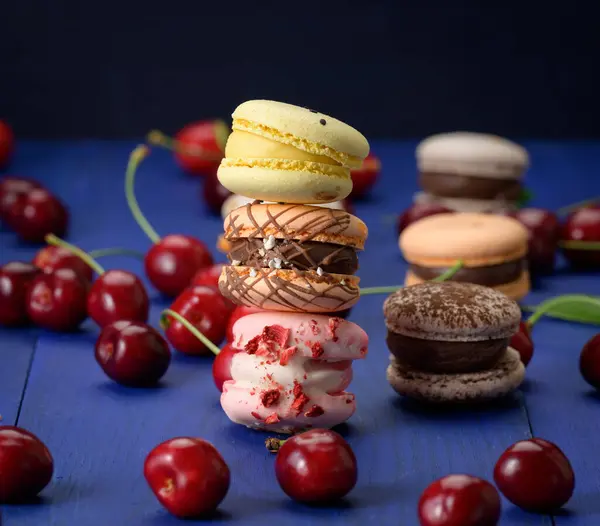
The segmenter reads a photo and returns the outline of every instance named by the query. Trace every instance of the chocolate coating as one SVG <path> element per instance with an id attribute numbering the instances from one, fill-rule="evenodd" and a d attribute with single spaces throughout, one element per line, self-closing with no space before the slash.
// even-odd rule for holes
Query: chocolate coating
<path id="1" fill-rule="evenodd" d="M 280 261 L 281 269 L 316 270 L 320 267 L 323 272 L 350 275 L 354 274 L 358 269 L 358 258 L 354 248 L 333 244 L 310 241 L 306 242 L 276 239 L 272 248 L 266 249 L 263 238 L 241 238 L 232 241 L 232 246 L 228 256 L 231 261 L 239 261 L 239 265 L 260 268 L 269 268 L 269 263 L 276 258 Z"/>
<path id="2" fill-rule="evenodd" d="M 524 257 L 517 260 L 496 265 L 477 267 L 464 267 L 454 274 L 452 281 L 472 283 L 491 287 L 516 281 L 526 269 L 527 265 Z M 423 280 L 428 281 L 433 279 L 441 275 L 448 270 L 448 267 L 427 267 L 411 264 L 410 269 L 415 275 Z"/>
<path id="3" fill-rule="evenodd" d="M 475 372 L 491 368 L 504 353 L 509 342 L 509 338 L 483 340 L 473 342 L 429 340 L 414 338 L 388 331 L 386 341 L 390 351 L 400 363 L 412 369 L 428 372 L 439 373 L 464 373 Z"/>
<path id="4" fill-rule="evenodd" d="M 465 198 L 487 200 L 501 199 L 509 201 L 513 201 L 517 200 L 521 191 L 521 184 L 519 180 L 515 179 L 502 179 L 462 175 L 451 173 L 441 173 L 421 172 L 419 175 L 419 182 L 421 187 L 427 192 L 436 196 L 452 198 Z"/>

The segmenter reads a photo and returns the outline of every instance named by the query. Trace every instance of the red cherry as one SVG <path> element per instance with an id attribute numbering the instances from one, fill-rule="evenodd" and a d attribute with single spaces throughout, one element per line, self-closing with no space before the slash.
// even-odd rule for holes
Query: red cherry
<path id="1" fill-rule="evenodd" d="M 571 466 L 566 456 L 554 443 L 538 438 L 533 438 L 528 440 L 519 441 L 508 448 L 501 456 L 496 464 L 494 471 L 494 479 L 498 488 L 508 500 L 517 506 L 526 510 L 541 513 L 551 513 L 562 507 L 572 496 L 575 484 L 575 477 Z"/>
<path id="2" fill-rule="evenodd" d="M 519 353 L 521 360 L 526 367 L 533 357 L 534 349 L 533 341 L 532 341 L 529 329 L 525 321 L 521 321 L 520 323 L 518 332 L 513 335 L 510 341 L 509 345 Z"/>
<path id="3" fill-rule="evenodd" d="M 209 287 L 195 286 L 187 289 L 177 298 L 169 308 L 179 314 L 211 341 L 217 345 L 222 341 L 225 335 L 226 326 L 225 326 L 229 311 L 221 295 Z M 172 318 L 168 318 L 165 333 L 167 339 L 176 350 L 185 354 L 196 355 L 213 355 L 211 351 L 199 340 L 180 322 Z"/>
<path id="4" fill-rule="evenodd" d="M 20 195 L 25 195 L 35 188 L 41 188 L 41 185 L 35 181 L 30 179 L 19 177 L 7 176 L 0 179 L 0 219 L 6 221 L 8 217 L 11 208 Z"/>
<path id="5" fill-rule="evenodd" d="M 230 470 L 220 453 L 210 442 L 197 438 L 179 437 L 165 441 L 153 449 L 148 455 L 144 464 L 144 477 L 160 503 L 171 513 L 180 518 L 194 518 L 214 512 L 227 494 L 230 483 Z"/>
<path id="6" fill-rule="evenodd" d="M 423 218 L 442 213 L 449 213 L 453 211 L 439 204 L 433 203 L 417 203 L 405 210 L 399 217 L 397 223 L 397 231 L 400 235 L 404 229 L 411 224 Z"/>
<path id="7" fill-rule="evenodd" d="M 156 384 L 165 374 L 169 366 L 171 358 L 171 352 L 165 339 L 152 327 L 144 323 L 132 321 L 121 320 L 110 324 L 103 328 L 97 340 L 95 347 L 95 357 L 97 362 L 109 378 L 122 385 L 136 387 L 150 386 Z"/>
<path id="8" fill-rule="evenodd" d="M 0 325 L 11 327 L 26 324 L 29 320 L 27 313 L 27 293 L 36 276 L 40 274 L 40 270 L 32 264 L 24 262 L 10 262 L 0 268 Z"/>
<path id="9" fill-rule="evenodd" d="M 14 135 L 11 128 L 7 122 L 0 120 L 0 168 L 7 166 L 12 156 L 14 149 Z"/>
<path id="10" fill-rule="evenodd" d="M 54 466 L 52 456 L 43 442 L 33 434 L 26 430 L 15 426 L 0 426 L 0 503 L 11 503 L 27 501 L 35 497 L 48 485 L 52 478 Z"/>
<path id="11" fill-rule="evenodd" d="M 369 153 L 365 159 L 361 167 L 351 170 L 351 175 L 353 186 L 350 196 L 351 199 L 363 198 L 370 190 L 376 182 L 379 176 L 381 169 L 381 164 L 379 158 L 372 153 Z"/>
<path id="12" fill-rule="evenodd" d="M 120 270 L 110 270 L 100 275 L 93 284 L 89 293 L 87 301 L 87 310 L 90 317 L 101 327 L 120 320 L 136 321 L 146 323 L 148 319 L 149 309 L 149 299 L 146 291 L 140 279 L 132 273 Z"/>
<path id="13" fill-rule="evenodd" d="M 462 474 L 452 474 L 437 480 L 427 487 L 421 496 L 418 505 L 418 513 L 421 526 L 494 526 L 499 523 L 501 512 L 501 502 L 498 492 L 489 482 L 473 476 Z"/>
<path id="14" fill-rule="evenodd" d="M 202 196 L 205 203 L 210 212 L 214 214 L 220 214 L 224 201 L 233 193 L 223 186 L 218 179 L 216 172 L 207 174 L 202 185 Z"/>
<path id="15" fill-rule="evenodd" d="M 199 269 L 192 280 L 190 284 L 192 286 L 196 285 L 209 287 L 215 290 L 219 291 L 218 283 L 222 270 L 226 265 L 222 263 L 217 263 L 208 267 Z"/>
<path id="16" fill-rule="evenodd" d="M 580 357 L 580 371 L 586 382 L 596 389 L 600 390 L 600 333 L 590 339 L 583 347 Z"/>
<path id="17" fill-rule="evenodd" d="M 27 309 L 28 315 L 32 322 L 45 329 L 56 331 L 74 331 L 87 317 L 86 305 L 89 286 L 89 281 L 71 268 L 61 268 L 51 273 L 42 273 L 34 279 L 29 289 L 27 297 Z"/>
<path id="18" fill-rule="evenodd" d="M 47 234 L 54 234 L 60 237 L 64 235 L 68 226 L 69 218 L 68 211 L 59 199 L 48 191 L 41 188 L 35 188 L 25 194 L 19 194 L 8 212 L 7 222 L 24 242 L 41 243 Z"/>
<path id="19" fill-rule="evenodd" d="M 261 312 L 264 310 L 256 307 L 252 307 L 244 306 L 240 305 L 235 307 L 228 319 L 226 329 L 226 334 L 227 342 L 233 342 L 234 338 L 233 331 L 233 327 L 236 322 L 241 318 L 250 314 Z"/>
<path id="20" fill-rule="evenodd" d="M 200 121 L 191 123 L 185 126 L 175 135 L 175 139 L 179 144 L 180 149 L 174 153 L 176 161 L 183 170 L 191 174 L 204 175 L 215 173 L 224 154 L 225 145 L 229 131 L 226 124 L 221 120 L 214 121 Z"/>
<path id="21" fill-rule="evenodd" d="M 70 268 L 91 282 L 93 275 L 92 269 L 82 260 L 66 248 L 49 245 L 40 249 L 34 257 L 33 264 L 46 273 L 51 273 L 60 268 Z"/>
<path id="22" fill-rule="evenodd" d="M 275 471 L 278 482 L 284 492 L 294 500 L 307 503 L 320 503 L 333 501 L 345 497 L 354 487 L 357 480 L 357 465 L 355 456 L 349 444 L 338 434 L 333 431 L 325 429 L 314 429 L 294 436 L 286 440 L 278 451 L 275 462 Z"/>
<path id="23" fill-rule="evenodd" d="M 600 206 L 597 205 L 577 210 L 569 215 L 562 229 L 561 236 L 561 241 L 585 241 L 600 242 Z M 564 249 L 563 252 L 568 261 L 575 267 L 596 267 L 600 266 L 600 250 L 588 250 Z"/>
<path id="24" fill-rule="evenodd" d="M 546 273 L 554 270 L 555 258 L 560 231 L 560 224 L 556 214 L 547 210 L 535 208 L 524 208 L 517 211 L 513 211 L 507 214 L 516 219 L 527 228 L 529 236 L 528 249 L 528 254 L 529 266 L 532 272 L 542 272 Z"/>
<path id="25" fill-rule="evenodd" d="M 212 372 L 214 382 L 218 390 L 222 392 L 224 383 L 229 380 L 232 380 L 231 371 L 231 364 L 233 356 L 241 350 L 234 348 L 231 343 L 227 343 L 220 351 L 213 361 Z"/>
<path id="26" fill-rule="evenodd" d="M 212 256 L 204 243 L 190 236 L 178 235 L 168 235 L 152 246 L 145 256 L 144 264 L 146 274 L 153 285 L 162 293 L 173 298 L 187 288 L 198 270 L 213 264 Z"/>

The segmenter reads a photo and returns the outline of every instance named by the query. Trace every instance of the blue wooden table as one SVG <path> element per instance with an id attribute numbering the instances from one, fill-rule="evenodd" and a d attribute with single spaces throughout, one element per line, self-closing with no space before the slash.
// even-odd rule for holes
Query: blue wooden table
<path id="1" fill-rule="evenodd" d="M 38 504 L 2 508 L 3 526 L 166 526 L 180 523 L 160 507 L 144 481 L 142 469 L 145 456 L 159 441 L 186 434 L 206 438 L 219 448 L 232 471 L 232 485 L 215 522 L 246 525 L 368 525 L 417 525 L 416 504 L 422 490 L 435 478 L 458 471 L 490 479 L 496 458 L 513 442 L 535 435 L 556 442 L 570 458 L 576 472 L 577 490 L 566 511 L 556 518 L 526 514 L 504 501 L 501 525 L 600 525 L 600 396 L 592 394 L 578 373 L 578 355 L 582 346 L 599 328 L 543 319 L 534 330 L 536 350 L 523 390 L 501 405 L 476 411 L 430 411 L 398 398 L 386 382 L 385 371 L 388 361 L 382 312 L 383 296 L 367 296 L 354 309 L 350 318 L 368 332 L 370 339 L 369 357 L 355 366 L 355 379 L 350 389 L 357 394 L 358 410 L 344 430 L 359 461 L 359 483 L 344 506 L 316 510 L 292 503 L 279 488 L 274 477 L 273 458 L 264 448 L 265 435 L 230 423 L 221 409 L 211 375 L 211 360 L 176 355 L 161 388 L 140 390 L 119 387 L 107 380 L 95 362 L 92 349 L 99 330 L 89 320 L 78 334 L 54 334 L 34 329 L 0 331 L 0 413 L 4 424 L 19 424 L 41 437 L 55 457 L 55 477 Z M 11 172 L 39 179 L 69 203 L 73 222 L 69 240 L 88 250 L 119 245 L 143 251 L 150 245 L 129 214 L 122 189 L 124 170 L 133 142 L 29 142 L 21 145 Z M 382 158 L 384 173 L 370 200 L 357 205 L 356 212 L 367 224 L 371 232 L 361 263 L 362 286 L 402 284 L 405 266 L 398 251 L 393 215 L 407 206 L 416 187 L 413 143 L 375 142 L 372 150 Z M 140 204 L 159 232 L 195 234 L 213 248 L 223 223 L 205 212 L 196 180 L 180 174 L 167 151 L 154 151 L 138 172 L 137 191 Z M 600 193 L 600 143 L 558 143 L 528 142 L 533 164 L 527 179 L 537 205 L 553 209 Z M 564 292 L 600 294 L 600 275 L 574 275 L 562 270 L 542 282 L 526 301 L 530 304 Z M 12 234 L 0 232 L 0 261 L 31 259 L 37 247 L 20 245 Z M 139 261 L 116 257 L 102 261 L 108 267 L 143 272 Z M 151 322 L 157 325 L 160 309 L 168 304 L 154 293 Z"/>

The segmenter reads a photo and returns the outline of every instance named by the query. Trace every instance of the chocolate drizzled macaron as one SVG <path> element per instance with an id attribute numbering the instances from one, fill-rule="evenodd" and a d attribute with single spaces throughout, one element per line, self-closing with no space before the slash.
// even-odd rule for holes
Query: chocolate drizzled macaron
<path id="1" fill-rule="evenodd" d="M 392 356 L 387 372 L 388 381 L 399 394 L 432 402 L 460 402 L 486 400 L 506 395 L 520 385 L 524 378 L 525 370 L 518 353 L 508 346 L 511 336 L 517 332 L 521 315 L 518 305 L 503 294 L 488 287 L 465 283 L 449 282 L 429 282 L 401 289 L 388 297 L 384 304 L 385 323 L 388 331 L 387 343 Z"/>
<path id="2" fill-rule="evenodd" d="M 488 286 L 498 290 L 515 300 L 521 300 L 530 290 L 530 281 L 526 258 L 527 254 L 528 232 L 517 220 L 506 216 L 472 213 L 448 213 L 426 217 L 408 226 L 402 233 L 399 239 L 399 245 L 404 257 L 410 264 L 405 281 L 407 286 L 428 281 L 442 274 L 460 260 L 463 264 L 463 268 L 453 275 L 451 280 Z"/>
<path id="3" fill-rule="evenodd" d="M 520 196 L 522 189 L 521 181 L 525 172 L 529 165 L 529 157 L 527 151 L 519 145 L 506 139 L 492 135 L 468 132 L 453 132 L 434 135 L 422 141 L 416 149 L 416 155 L 419 174 L 419 183 L 423 191 L 415 196 L 415 202 L 437 202 L 452 210 L 463 212 L 487 212 L 513 209 Z"/>
<path id="4" fill-rule="evenodd" d="M 224 221 L 224 238 L 230 245 L 228 256 L 232 265 L 223 269 L 219 284 L 222 294 L 236 303 L 271 310 L 317 312 L 335 312 L 351 307 L 359 298 L 359 279 L 354 275 L 358 269 L 357 251 L 363 250 L 368 228 L 361 220 L 345 211 L 321 207 L 292 204 L 263 204 L 255 202 L 232 211 Z"/>

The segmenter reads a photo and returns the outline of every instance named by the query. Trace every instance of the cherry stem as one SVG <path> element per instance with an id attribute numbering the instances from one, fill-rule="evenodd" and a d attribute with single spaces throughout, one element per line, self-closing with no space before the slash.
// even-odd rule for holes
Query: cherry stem
<path id="1" fill-rule="evenodd" d="M 366 295 L 387 294 L 392 293 L 404 287 L 402 286 L 383 286 L 381 287 L 373 287 L 365 288 L 360 290 L 360 296 Z M 451 267 L 439 276 L 431 280 L 433 282 L 442 282 L 448 280 L 454 276 L 463 266 L 462 260 L 459 260 Z"/>
<path id="2" fill-rule="evenodd" d="M 272 453 L 274 453 L 278 452 L 281 447 L 285 442 L 286 440 L 279 439 L 271 437 L 272 438 L 267 438 L 265 441 L 265 445 L 268 451 Z"/>
<path id="3" fill-rule="evenodd" d="M 592 297 L 582 294 L 573 294 L 571 295 L 562 295 L 543 302 L 535 307 L 531 307 L 521 306 L 522 310 L 533 311 L 533 314 L 528 319 L 526 323 L 531 329 L 538 320 L 558 304 L 576 301 L 582 303 L 588 303 L 590 307 L 598 308 L 598 300 Z"/>
<path id="4" fill-rule="evenodd" d="M 600 201 L 600 196 L 594 198 L 581 201 L 561 208 L 557 210 L 557 215 L 566 215 L 576 210 L 590 206 L 596 204 Z"/>
<path id="5" fill-rule="evenodd" d="M 567 249 L 572 249 L 593 251 L 600 250 L 600 242 L 587 241 L 579 240 L 570 240 L 568 241 L 561 241 L 557 244 L 562 248 Z"/>
<path id="6" fill-rule="evenodd" d="M 112 247 L 111 248 L 101 249 L 94 250 L 89 252 L 89 256 L 95 259 L 102 257 L 113 256 L 130 256 L 139 259 L 144 260 L 144 254 L 138 251 L 133 250 L 124 248 Z"/>
<path id="7" fill-rule="evenodd" d="M 207 152 L 202 148 L 196 145 L 189 145 L 183 144 L 179 141 L 168 136 L 158 130 L 151 130 L 147 135 L 146 139 L 150 144 L 162 147 L 178 153 L 202 158 L 208 160 L 213 158 L 217 159 L 221 159 L 215 155 L 207 155 Z"/>
<path id="8" fill-rule="evenodd" d="M 170 309 L 165 309 L 161 314 L 160 324 L 164 331 L 168 326 L 168 322 L 167 318 L 170 316 L 179 322 L 207 347 L 215 356 L 220 353 L 220 349 L 187 320 L 178 313 Z"/>
<path id="9" fill-rule="evenodd" d="M 125 191 L 127 203 L 134 218 L 142 230 L 154 244 L 158 243 L 161 239 L 160 235 L 157 233 L 145 217 L 142 212 L 135 196 L 134 190 L 135 174 L 138 167 L 141 162 L 150 152 L 149 148 L 144 145 L 139 145 L 134 149 L 130 155 L 126 171 L 125 182 Z"/>
<path id="10" fill-rule="evenodd" d="M 103 275 L 105 271 L 103 267 L 93 259 L 90 255 L 79 248 L 63 240 L 52 234 L 45 235 L 45 241 L 50 245 L 60 247 L 66 249 L 78 257 L 90 267 L 94 271 L 99 275 Z"/>

